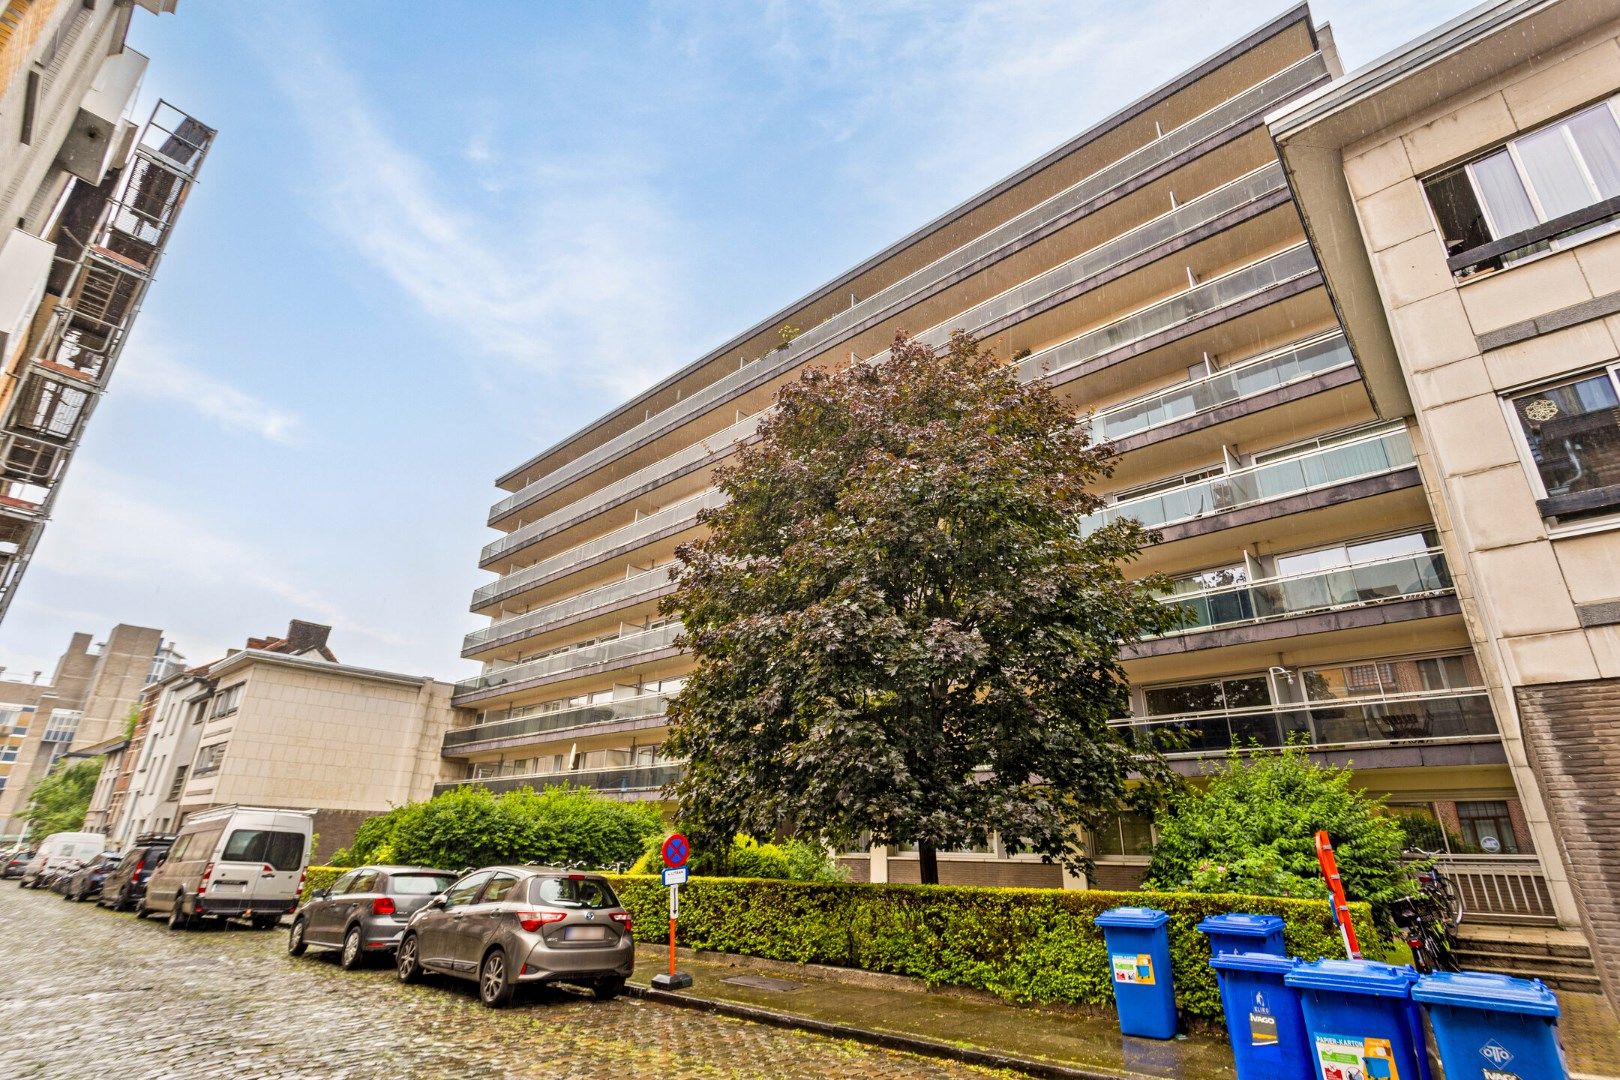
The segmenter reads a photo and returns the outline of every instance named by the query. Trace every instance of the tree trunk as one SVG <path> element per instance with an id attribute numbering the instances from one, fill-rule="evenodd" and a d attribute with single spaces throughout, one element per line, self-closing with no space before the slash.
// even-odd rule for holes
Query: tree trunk
<path id="1" fill-rule="evenodd" d="M 932 885 L 939 884 L 937 852 L 933 844 L 926 842 L 918 842 L 919 880 L 921 884 Z"/>

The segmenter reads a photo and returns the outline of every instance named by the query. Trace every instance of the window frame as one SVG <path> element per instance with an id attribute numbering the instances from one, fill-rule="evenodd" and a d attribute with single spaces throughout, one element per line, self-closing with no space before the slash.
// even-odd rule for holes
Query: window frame
<path id="1" fill-rule="evenodd" d="M 1599 375 L 1606 375 L 1616 396 L 1620 398 L 1620 361 L 1613 361 L 1592 367 L 1587 367 L 1498 392 L 1498 399 L 1533 496 L 1539 502 L 1553 498 L 1548 491 L 1515 404 L 1519 399 L 1585 381 Z M 1543 514 L 1538 505 L 1537 513 L 1549 535 L 1556 536 L 1583 532 L 1600 531 L 1620 526 L 1620 507 L 1607 512 L 1597 511 L 1565 523 L 1556 517 Z"/>

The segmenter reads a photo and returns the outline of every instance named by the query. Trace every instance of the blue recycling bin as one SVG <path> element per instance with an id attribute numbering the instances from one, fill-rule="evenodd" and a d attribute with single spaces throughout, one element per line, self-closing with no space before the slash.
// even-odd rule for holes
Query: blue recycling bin
<path id="1" fill-rule="evenodd" d="M 1285 921 L 1277 916 L 1230 913 L 1205 918 L 1196 927 L 1209 938 L 1212 955 L 1240 952 L 1256 952 L 1280 956 L 1287 955 L 1284 940 Z"/>
<path id="2" fill-rule="evenodd" d="M 1559 1006 L 1556 996 L 1539 980 L 1526 980 L 1493 973 L 1466 972 L 1423 975 L 1413 988 L 1412 997 L 1426 1006 L 1447 1080 L 1495 1080 L 1506 1077 L 1564 1080 L 1569 1076 L 1556 1030 Z"/>
<path id="3" fill-rule="evenodd" d="M 1322 959 L 1296 968 L 1285 976 L 1286 985 L 1298 991 L 1314 1062 L 1315 1076 L 1328 1080 L 1431 1080 L 1420 1008 L 1411 1000 L 1411 988 L 1418 976 L 1414 969 L 1361 960 Z"/>
<path id="4" fill-rule="evenodd" d="M 1172 980 L 1167 913 L 1144 907 L 1120 907 L 1106 911 L 1095 918 L 1095 922 L 1104 932 L 1120 1026 L 1123 1034 L 1160 1039 L 1173 1039 L 1177 1030 L 1177 1017 Z"/>
<path id="5" fill-rule="evenodd" d="M 1303 963 L 1297 959 L 1263 952 L 1221 952 L 1211 958 L 1210 965 L 1217 973 L 1238 1080 L 1313 1080 L 1312 1054 L 1297 990 L 1287 985 L 1285 976 Z"/>

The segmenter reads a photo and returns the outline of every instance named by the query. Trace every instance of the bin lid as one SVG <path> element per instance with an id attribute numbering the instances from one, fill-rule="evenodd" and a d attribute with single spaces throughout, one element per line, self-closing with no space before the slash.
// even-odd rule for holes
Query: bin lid
<path id="1" fill-rule="evenodd" d="M 1155 929 L 1166 924 L 1169 918 L 1168 914 L 1161 910 L 1144 907 L 1119 907 L 1103 912 L 1094 918 L 1095 924 L 1102 927 L 1144 929 Z"/>
<path id="2" fill-rule="evenodd" d="M 1197 929 L 1207 934 L 1211 932 L 1262 939 L 1284 929 L 1285 921 L 1280 917 L 1272 915 L 1260 915 L 1237 913 L 1230 913 L 1207 917 L 1197 924 Z"/>
<path id="3" fill-rule="evenodd" d="M 1411 984 L 1419 977 L 1413 968 L 1362 960 L 1324 959 L 1301 965 L 1286 976 L 1287 985 L 1301 988 L 1331 990 L 1368 996 L 1400 998 L 1409 998 Z"/>
<path id="4" fill-rule="evenodd" d="M 1300 959 L 1267 953 L 1246 951 L 1217 954 L 1210 959 L 1209 966 L 1219 971 L 1239 971 L 1258 972 L 1283 976 L 1304 964 Z"/>
<path id="5" fill-rule="evenodd" d="M 1422 976 L 1413 988 L 1412 997 L 1424 1003 L 1466 1007 L 1484 1011 L 1548 1017 L 1558 1017 L 1560 1010 L 1556 995 L 1539 979 L 1527 980 L 1495 973 L 1477 972 L 1442 972 Z"/>

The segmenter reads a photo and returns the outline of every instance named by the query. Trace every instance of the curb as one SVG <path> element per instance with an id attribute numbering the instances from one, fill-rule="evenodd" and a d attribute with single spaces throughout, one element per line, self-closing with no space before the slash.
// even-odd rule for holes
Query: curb
<path id="1" fill-rule="evenodd" d="M 1046 1080 L 1153 1080 L 1141 1074 L 1094 1070 L 957 1045 L 921 1037 L 873 1030 L 799 1016 L 759 1007 L 659 990 L 639 984 L 626 984 L 625 995 L 655 1003 L 724 1016 L 923 1056 L 950 1060 L 986 1068 L 1012 1070 Z"/>

